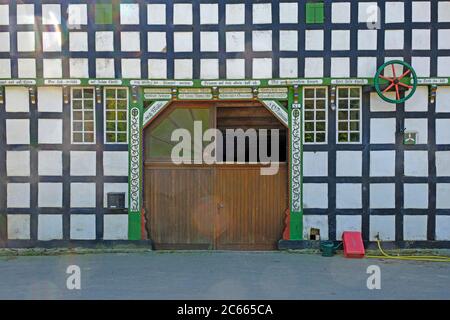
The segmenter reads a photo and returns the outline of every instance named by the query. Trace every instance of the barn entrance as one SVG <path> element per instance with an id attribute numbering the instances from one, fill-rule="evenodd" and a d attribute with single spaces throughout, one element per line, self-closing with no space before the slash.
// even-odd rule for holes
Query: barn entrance
<path id="1" fill-rule="evenodd" d="M 284 227 L 285 211 L 289 206 L 288 198 L 287 129 L 274 115 L 258 102 L 174 102 L 163 111 L 144 131 L 144 151 L 145 155 L 144 176 L 144 206 L 146 214 L 146 227 L 156 249 L 207 249 L 230 250 L 267 250 L 276 249 L 277 240 L 281 239 Z M 180 133 L 189 133 L 193 138 L 184 150 L 174 156 L 173 150 L 179 146 L 181 140 L 173 140 L 172 133 L 177 129 L 182 129 Z M 221 133 L 208 141 L 201 141 L 197 139 L 199 135 L 208 136 L 207 129 L 215 129 Z M 278 160 L 272 164 L 272 174 L 261 174 L 263 168 L 269 169 L 268 158 Z M 204 162 L 208 153 L 215 161 Z M 217 148 L 209 154 L 212 144 Z M 273 144 L 278 139 L 278 150 Z M 243 148 L 238 142 L 245 141 Z M 253 131 L 257 133 L 256 138 L 251 134 Z M 235 136 L 228 135 L 234 130 Z M 235 129 L 242 129 L 237 134 Z"/>

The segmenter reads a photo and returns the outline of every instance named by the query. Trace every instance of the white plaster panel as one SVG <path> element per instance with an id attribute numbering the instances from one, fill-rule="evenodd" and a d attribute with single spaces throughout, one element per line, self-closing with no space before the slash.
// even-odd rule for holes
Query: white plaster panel
<path id="1" fill-rule="evenodd" d="M 430 75 L 430 57 L 414 57 L 414 55 L 411 59 L 411 64 L 414 69 L 415 70 L 418 77 L 429 77 Z"/>
<path id="2" fill-rule="evenodd" d="M 358 77 L 367 77 L 372 78 L 375 74 L 377 70 L 377 65 L 376 58 L 374 57 L 358 57 L 357 66 L 358 70 L 357 73 Z"/>
<path id="3" fill-rule="evenodd" d="M 62 207 L 62 183 L 44 183 L 40 182 L 38 185 L 38 207 Z"/>
<path id="4" fill-rule="evenodd" d="M 17 51 L 20 52 L 31 52 L 35 51 L 35 35 L 34 31 L 28 32 L 30 31 L 25 31 L 27 32 L 17 32 Z"/>
<path id="5" fill-rule="evenodd" d="M 8 239 L 13 240 L 26 240 L 30 239 L 30 215 L 24 214 L 11 214 L 7 216 L 7 225 Z"/>
<path id="6" fill-rule="evenodd" d="M 226 75 L 227 79 L 244 79 L 245 77 L 245 59 L 227 59 L 226 62 Z"/>
<path id="7" fill-rule="evenodd" d="M 95 45 L 96 51 L 102 52 L 103 51 L 114 51 L 114 33 L 111 31 L 97 31 L 95 34 Z"/>
<path id="8" fill-rule="evenodd" d="M 436 144 L 450 144 L 450 119 L 436 119 Z"/>
<path id="9" fill-rule="evenodd" d="M 297 51 L 298 49 L 298 31 L 294 30 L 280 30 L 279 41 L 279 45 L 280 51 Z"/>
<path id="10" fill-rule="evenodd" d="M 27 119 L 6 119 L 6 140 L 7 144 L 30 144 L 29 120 Z"/>
<path id="11" fill-rule="evenodd" d="M 70 151 L 70 175 L 75 176 L 96 176 L 96 151 Z"/>
<path id="12" fill-rule="evenodd" d="M 103 154 L 103 160 L 104 176 L 128 176 L 128 152 L 118 151 L 105 151 Z"/>
<path id="13" fill-rule="evenodd" d="M 70 194 L 71 200 L 71 207 L 74 208 L 78 207 L 81 208 L 94 208 L 96 205 L 96 183 L 71 183 L 71 190 Z"/>
<path id="14" fill-rule="evenodd" d="M 323 76 L 323 58 L 305 58 L 305 76 L 306 78 L 311 77 L 309 78 L 317 77 L 319 78 Z"/>
<path id="15" fill-rule="evenodd" d="M 412 4 L 412 22 L 430 22 L 431 20 L 431 5 L 430 1 L 413 1 Z"/>
<path id="16" fill-rule="evenodd" d="M 342 240 L 342 235 L 344 231 L 361 231 L 362 224 L 362 220 L 361 216 L 357 215 L 337 215 L 336 218 L 336 239 L 338 240 Z"/>
<path id="17" fill-rule="evenodd" d="M 374 215 L 370 217 L 370 240 L 375 242 L 377 233 L 382 241 L 395 241 L 395 216 L 378 216 Z"/>
<path id="18" fill-rule="evenodd" d="M 69 35 L 69 50 L 72 51 L 83 52 L 87 52 L 88 50 L 87 32 L 70 32 Z"/>
<path id="19" fill-rule="evenodd" d="M 450 209 L 450 183 L 437 183 L 436 186 L 436 208 L 439 209 Z"/>
<path id="20" fill-rule="evenodd" d="M 305 30 L 305 50 L 310 51 L 319 51 L 323 50 L 324 46 L 324 34 L 323 30 Z"/>
<path id="21" fill-rule="evenodd" d="M 404 31 L 402 30 L 386 30 L 385 33 L 385 49 L 388 50 L 402 50 L 404 47 Z"/>
<path id="22" fill-rule="evenodd" d="M 104 202 L 104 208 L 108 208 L 107 198 L 107 194 L 110 192 L 124 192 L 125 194 L 125 208 L 128 208 L 128 183 L 104 183 L 104 199 L 103 204 Z"/>
<path id="23" fill-rule="evenodd" d="M 436 112 L 450 112 L 450 86 L 444 86 L 446 87 L 439 86 L 436 92 Z"/>
<path id="24" fill-rule="evenodd" d="M 391 103 L 387 102 L 380 98 L 378 94 L 375 92 L 371 92 L 370 95 L 370 108 L 371 112 L 392 112 L 396 111 L 396 104 Z M 387 92 L 389 93 L 385 94 L 386 96 L 392 99 L 395 98 L 395 93 Z"/>
<path id="25" fill-rule="evenodd" d="M 218 4 L 216 3 L 210 3 L 212 4 L 206 3 L 201 3 L 200 6 L 200 24 L 217 24 L 219 19 L 218 16 Z"/>
<path id="26" fill-rule="evenodd" d="M 403 221 L 403 239 L 406 241 L 414 241 L 427 240 L 427 216 L 412 216 L 405 215 Z"/>
<path id="27" fill-rule="evenodd" d="M 38 174 L 42 176 L 62 176 L 62 151 L 49 151 L 39 150 L 38 153 Z"/>
<path id="28" fill-rule="evenodd" d="M 229 52 L 243 52 L 245 49 L 245 33 L 240 31 L 236 31 L 238 32 L 226 32 L 226 51 Z"/>
<path id="29" fill-rule="evenodd" d="M 396 118 L 371 118 L 370 121 L 370 142 L 373 144 L 394 144 L 396 136 Z"/>
<path id="30" fill-rule="evenodd" d="M 121 51 L 126 52 L 136 52 L 140 51 L 140 32 L 133 32 L 129 31 L 131 32 L 121 32 Z M 175 35 L 177 34 L 176 32 Z"/>
<path id="31" fill-rule="evenodd" d="M 280 58 L 279 61 L 279 74 L 280 78 L 294 78 L 298 77 L 298 62 L 297 58 Z"/>
<path id="32" fill-rule="evenodd" d="M 11 78 L 11 63 L 10 59 L 0 59 L 0 79 L 6 79 Z"/>
<path id="33" fill-rule="evenodd" d="M 431 36 L 430 38 L 431 33 L 429 29 L 413 29 L 412 32 L 412 49 L 415 50 L 430 50 L 431 40 Z"/>
<path id="34" fill-rule="evenodd" d="M 8 32 L 0 32 L 0 43 L 2 43 L 2 45 L 0 48 L 0 52 L 9 52 L 10 50 L 10 33 Z M 1 20 L 1 16 L 0 18 Z"/>
<path id="35" fill-rule="evenodd" d="M 219 49 L 219 47 L 218 32 L 201 32 L 200 35 L 200 50 L 203 52 L 217 52 Z"/>
<path id="36" fill-rule="evenodd" d="M 332 17 L 331 19 L 332 23 L 350 23 L 350 13 L 351 9 L 350 2 L 346 2 L 340 3 L 333 2 L 332 5 Z"/>
<path id="37" fill-rule="evenodd" d="M 38 219 L 38 240 L 43 240 L 45 241 L 62 239 L 63 235 L 62 226 L 62 215 L 50 214 L 39 214 Z"/>
<path id="38" fill-rule="evenodd" d="M 442 56 L 438 57 L 438 77 L 450 77 L 450 57 L 445 56 Z"/>
<path id="39" fill-rule="evenodd" d="M 226 24 L 229 25 L 235 25 L 244 24 L 245 22 L 245 4 L 243 3 L 238 3 L 234 4 L 226 4 L 226 15 L 225 13 L 226 19 Z"/>
<path id="40" fill-rule="evenodd" d="M 44 78 L 62 78 L 62 60 L 60 59 L 43 59 L 43 74 Z"/>
<path id="41" fill-rule="evenodd" d="M 17 4 L 17 23 L 18 25 L 25 24 L 34 24 L 35 22 L 34 4 Z"/>
<path id="42" fill-rule="evenodd" d="M 141 78 L 141 60 L 136 58 L 137 59 L 121 59 L 121 65 L 122 77 L 125 78 Z"/>
<path id="43" fill-rule="evenodd" d="M 123 25 L 138 25 L 139 23 L 139 4 L 137 3 L 124 3 L 120 4 L 120 23 Z"/>
<path id="44" fill-rule="evenodd" d="M 99 78 L 114 78 L 115 76 L 114 59 L 102 58 L 97 58 L 96 61 L 96 77 Z"/>
<path id="45" fill-rule="evenodd" d="M 166 79 L 167 77 L 167 63 L 166 59 L 148 59 L 148 74 L 149 78 L 154 79 Z"/>
<path id="46" fill-rule="evenodd" d="M 404 3 L 400 1 L 390 1 L 385 3 L 385 23 L 400 23 L 404 22 Z"/>
<path id="47" fill-rule="evenodd" d="M 42 32 L 42 39 L 43 51 L 46 52 L 56 52 L 61 51 L 61 32 Z"/>
<path id="48" fill-rule="evenodd" d="M 193 69 L 193 61 L 190 59 L 175 59 L 174 62 L 174 71 L 175 79 L 192 79 Z"/>
<path id="49" fill-rule="evenodd" d="M 6 170 L 7 176 L 30 176 L 30 151 L 11 151 L 7 150 L 6 153 Z"/>
<path id="50" fill-rule="evenodd" d="M 370 177 L 390 177 L 395 176 L 395 161 L 396 155 L 394 150 L 388 150 L 384 151 L 370 151 Z"/>
<path id="51" fill-rule="evenodd" d="M 338 177 L 347 176 L 362 176 L 362 151 L 336 151 L 336 174 Z"/>
<path id="52" fill-rule="evenodd" d="M 405 176 L 425 177 L 428 176 L 428 151 L 414 151 L 408 150 L 404 152 L 404 172 Z"/>
<path id="53" fill-rule="evenodd" d="M 69 4 L 67 9 L 68 15 L 68 25 L 74 26 L 81 25 L 86 25 L 87 23 L 87 4 Z"/>
<path id="54" fill-rule="evenodd" d="M 279 19 L 280 23 L 297 23 L 298 21 L 298 4 L 296 3 L 282 2 L 279 5 Z"/>
<path id="55" fill-rule="evenodd" d="M 42 24 L 47 25 L 56 25 L 61 24 L 61 5 L 59 4 L 42 4 Z"/>
<path id="56" fill-rule="evenodd" d="M 436 159 L 436 175 L 439 176 L 450 176 L 450 151 L 436 151 L 435 155 Z"/>
<path id="57" fill-rule="evenodd" d="M 405 102 L 405 111 L 410 112 L 424 112 L 428 111 L 428 88 L 424 86 L 418 86 L 413 96 Z M 409 94 L 409 90 L 408 92 L 405 94 Z"/>
<path id="58" fill-rule="evenodd" d="M 5 112 L 29 112 L 29 93 L 28 88 L 24 87 L 5 87 Z"/>
<path id="59" fill-rule="evenodd" d="M 201 59 L 200 62 L 200 78 L 203 79 L 218 79 L 219 77 L 219 60 L 217 59 Z"/>
<path id="60" fill-rule="evenodd" d="M 89 78 L 89 72 L 88 59 L 84 58 L 71 58 L 70 60 L 69 58 L 70 73 L 70 77 L 73 78 Z"/>
<path id="61" fill-rule="evenodd" d="M 0 5 L 0 25 L 9 25 L 9 5 L 7 4 L 2 4 L 4 5 Z"/>
<path id="62" fill-rule="evenodd" d="M 254 3 L 252 8 L 253 10 L 252 14 L 253 20 L 253 24 L 268 24 L 272 23 L 272 19 L 271 4 L 270 2 L 266 3 Z"/>
<path id="63" fill-rule="evenodd" d="M 331 77 L 349 77 L 350 75 L 350 59 L 347 57 L 337 57 L 339 58 L 334 57 L 336 58 L 331 58 Z"/>
<path id="64" fill-rule="evenodd" d="M 350 50 L 350 30 L 332 30 L 332 36 L 331 49 L 335 51 L 345 51 Z"/>
<path id="65" fill-rule="evenodd" d="M 321 176 L 325 177 L 328 176 L 328 152 L 303 152 L 303 172 L 304 176 Z"/>
<path id="66" fill-rule="evenodd" d="M 38 106 L 38 112 L 62 112 L 63 108 L 63 92 L 62 87 L 38 87 L 38 98 L 37 102 Z"/>
<path id="67" fill-rule="evenodd" d="M 128 215 L 124 214 L 125 215 L 106 214 L 108 215 L 104 215 L 104 230 L 103 239 L 108 240 L 128 240 Z"/>
<path id="68" fill-rule="evenodd" d="M 438 6 L 438 22 L 450 22 L 450 1 L 439 1 Z"/>
<path id="69" fill-rule="evenodd" d="M 193 36 L 192 32 L 175 32 L 174 35 L 174 51 L 177 52 L 192 52 L 193 48 Z"/>
<path id="70" fill-rule="evenodd" d="M 19 78 L 36 78 L 36 60 L 32 58 L 19 58 L 18 60 L 17 58 L 18 66 L 18 74 Z"/>
<path id="71" fill-rule="evenodd" d="M 413 131 L 417 132 L 417 139 L 416 143 L 419 144 L 427 144 L 428 142 L 428 119 L 419 119 L 413 118 L 415 119 L 405 119 L 405 125 L 406 131 Z"/>
<path id="72" fill-rule="evenodd" d="M 91 214 L 72 214 L 70 217 L 70 239 L 75 240 L 94 240 L 96 237 L 96 222 L 95 224 L 96 219 L 95 215 Z"/>
<path id="73" fill-rule="evenodd" d="M 375 183 L 370 185 L 370 208 L 375 209 L 391 209 L 395 208 L 395 183 Z"/>
<path id="74" fill-rule="evenodd" d="M 255 58 L 251 61 L 253 62 L 253 78 L 258 79 L 267 79 L 272 77 L 272 59 L 268 58 Z"/>
<path id="75" fill-rule="evenodd" d="M 435 231 L 436 236 L 436 240 L 450 240 L 450 216 L 436 216 L 436 227 Z"/>
<path id="76" fill-rule="evenodd" d="M 319 229 L 320 231 L 320 239 L 323 240 L 328 240 L 328 216 L 326 215 L 304 215 L 303 218 L 303 235 L 304 239 L 308 239 L 309 240 L 310 233 L 310 229 L 312 228 Z"/>
<path id="77" fill-rule="evenodd" d="M 147 4 L 147 23 L 150 25 L 165 25 L 166 23 L 166 5 L 164 4 Z"/>
<path id="78" fill-rule="evenodd" d="M 376 50 L 377 48 L 377 30 L 366 30 L 362 29 L 364 30 L 358 30 L 358 50 Z"/>
<path id="79" fill-rule="evenodd" d="M 192 4 L 188 3 L 177 3 L 173 5 L 173 23 L 177 25 L 192 25 L 193 21 L 192 16 Z"/>
<path id="80" fill-rule="evenodd" d="M 62 144 L 62 119 L 38 119 L 38 144 Z"/>
<path id="81" fill-rule="evenodd" d="M 303 208 L 312 208 L 316 209 L 320 208 L 324 209 L 328 208 L 328 184 L 324 183 L 303 183 Z"/>
<path id="82" fill-rule="evenodd" d="M 336 208 L 341 209 L 358 209 L 362 208 L 362 185 L 359 183 L 337 183 L 336 186 Z"/>
<path id="83" fill-rule="evenodd" d="M 253 51 L 272 51 L 272 31 L 268 30 L 255 30 L 253 31 L 252 32 L 252 47 Z"/>
<path id="84" fill-rule="evenodd" d="M 404 208 L 409 209 L 428 209 L 428 184 L 404 184 Z"/>
<path id="85" fill-rule="evenodd" d="M 30 208 L 30 183 L 7 183 L 7 208 Z"/>

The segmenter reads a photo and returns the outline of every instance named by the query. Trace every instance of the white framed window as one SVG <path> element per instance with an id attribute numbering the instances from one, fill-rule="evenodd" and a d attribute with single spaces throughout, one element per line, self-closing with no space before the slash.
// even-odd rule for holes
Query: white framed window
<path id="1" fill-rule="evenodd" d="M 362 133 L 361 122 L 362 113 L 361 106 L 361 87 L 337 87 L 337 108 L 336 110 L 337 114 L 336 118 L 337 124 L 337 143 L 361 143 L 361 137 Z"/>
<path id="2" fill-rule="evenodd" d="M 128 139 L 128 88 L 109 88 L 104 88 L 104 121 L 105 143 L 127 143 Z"/>
<path id="3" fill-rule="evenodd" d="M 328 93 L 326 87 L 304 87 L 303 90 L 303 128 L 304 144 L 327 144 L 327 135 L 328 127 L 327 123 L 328 113 Z"/>
<path id="4" fill-rule="evenodd" d="M 78 144 L 87 143 L 91 144 L 96 143 L 95 124 L 95 107 L 94 88 L 71 88 L 71 140 L 73 144 Z"/>

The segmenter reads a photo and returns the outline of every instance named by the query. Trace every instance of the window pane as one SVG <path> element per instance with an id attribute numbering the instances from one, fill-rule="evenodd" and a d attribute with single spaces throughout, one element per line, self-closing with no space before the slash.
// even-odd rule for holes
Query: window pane
<path id="1" fill-rule="evenodd" d="M 312 133 L 305 133 L 305 142 L 308 142 L 313 143 L 314 141 L 314 134 Z"/>
<path id="2" fill-rule="evenodd" d="M 126 131 L 127 129 L 127 123 L 125 122 L 118 122 L 117 125 L 117 130 L 120 131 Z"/>
<path id="3" fill-rule="evenodd" d="M 326 122 L 317 122 L 316 125 L 316 131 L 325 131 L 326 126 L 325 123 Z"/>
<path id="4" fill-rule="evenodd" d="M 314 112 L 308 112 L 310 111 L 306 112 L 305 113 L 305 120 L 314 120 Z"/>
<path id="5" fill-rule="evenodd" d="M 82 98 L 82 90 L 80 89 L 73 89 L 72 92 L 72 98 L 76 98 L 77 99 Z"/>
<path id="6" fill-rule="evenodd" d="M 85 100 L 84 104 L 84 108 L 87 109 L 93 109 L 93 100 Z"/>
<path id="7" fill-rule="evenodd" d="M 117 98 L 122 99 L 126 99 L 127 97 L 127 90 L 125 89 L 118 89 L 117 92 Z"/>
<path id="8" fill-rule="evenodd" d="M 350 97 L 357 98 L 361 97 L 360 96 L 360 89 L 358 88 L 351 88 L 350 91 Z"/>
<path id="9" fill-rule="evenodd" d="M 324 88 L 319 88 L 317 89 L 316 90 L 316 98 L 325 98 L 326 96 L 326 89 Z"/>
<path id="10" fill-rule="evenodd" d="M 86 121 L 84 125 L 84 130 L 87 131 L 93 131 L 94 129 L 94 123 L 91 121 Z"/>
<path id="11" fill-rule="evenodd" d="M 305 109 L 314 109 L 314 100 L 305 100 L 304 106 L 305 104 Z"/>
<path id="12" fill-rule="evenodd" d="M 348 120 L 348 112 L 346 111 L 339 111 L 338 114 L 338 119 L 341 120 Z"/>
<path id="13" fill-rule="evenodd" d="M 323 111 L 318 111 L 316 114 L 316 120 L 325 120 L 325 112 Z"/>
<path id="14" fill-rule="evenodd" d="M 353 142 L 359 142 L 359 133 L 350 133 L 350 141 Z"/>
<path id="15" fill-rule="evenodd" d="M 314 89 L 304 89 L 304 92 L 305 98 L 314 98 Z"/>
<path id="16" fill-rule="evenodd" d="M 73 124 L 73 131 L 82 131 L 83 126 L 82 122 L 74 121 Z"/>
<path id="17" fill-rule="evenodd" d="M 93 97 L 93 91 L 95 90 L 91 89 L 85 89 L 83 90 L 84 98 L 87 99 L 92 99 Z"/>
<path id="18" fill-rule="evenodd" d="M 94 142 L 94 134 L 92 133 L 85 133 L 84 136 L 84 142 Z"/>
<path id="19" fill-rule="evenodd" d="M 73 133 L 73 142 L 83 142 L 82 134 L 80 133 Z"/>
<path id="20" fill-rule="evenodd" d="M 348 142 L 348 134 L 346 133 L 339 133 L 338 137 L 338 141 L 341 142 Z"/>
<path id="21" fill-rule="evenodd" d="M 351 111 L 350 114 L 350 119 L 353 120 L 358 120 L 359 118 L 359 111 Z"/>
<path id="22" fill-rule="evenodd" d="M 325 133 L 317 133 L 316 138 L 316 142 L 325 142 Z"/>
<path id="23" fill-rule="evenodd" d="M 82 104 L 83 106 L 82 100 L 73 100 L 72 105 L 73 109 L 82 109 Z"/>
<path id="24" fill-rule="evenodd" d="M 107 133 L 106 136 L 106 141 L 109 142 L 116 142 L 115 139 L 115 134 L 113 133 Z"/>
<path id="25" fill-rule="evenodd" d="M 338 92 L 339 96 L 339 98 L 347 98 L 348 96 L 348 89 L 346 88 L 340 88 Z"/>
<path id="26" fill-rule="evenodd" d="M 305 122 L 305 130 L 308 131 L 314 131 L 314 122 Z"/>
<path id="27" fill-rule="evenodd" d="M 123 143 L 127 142 L 127 137 L 126 133 L 118 133 L 117 136 L 117 142 L 119 142 Z"/>
<path id="28" fill-rule="evenodd" d="M 125 100 L 118 100 L 117 103 L 117 108 L 120 109 L 126 109 L 127 107 L 127 101 Z"/>
<path id="29" fill-rule="evenodd" d="M 107 111 L 106 114 L 106 119 L 109 120 L 115 120 L 116 118 L 116 113 L 114 111 L 110 112 Z"/>

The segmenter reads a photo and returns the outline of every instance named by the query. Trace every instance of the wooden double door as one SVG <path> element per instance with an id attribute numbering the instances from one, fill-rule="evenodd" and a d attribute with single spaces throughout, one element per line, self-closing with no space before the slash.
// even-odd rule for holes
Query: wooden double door
<path id="1" fill-rule="evenodd" d="M 266 108 L 255 102 L 247 103 L 231 102 L 225 103 L 193 103 L 179 102 L 171 105 L 150 124 L 145 130 L 144 206 L 146 210 L 146 225 L 149 238 L 153 240 L 156 249 L 222 249 L 245 250 L 267 250 L 276 248 L 277 241 L 281 238 L 284 227 L 285 211 L 288 207 L 288 174 L 286 158 L 286 129 Z M 224 165 L 222 160 L 211 164 L 173 164 L 173 152 L 175 142 L 171 141 L 174 130 L 181 128 L 195 137 L 199 126 L 204 130 L 214 128 L 224 133 L 228 129 L 276 129 L 280 132 L 279 169 L 275 175 L 262 175 L 260 160 L 230 161 Z M 201 156 L 204 144 L 193 141 L 189 152 L 192 157 Z"/>
<path id="2" fill-rule="evenodd" d="M 275 250 L 277 242 L 281 237 L 284 226 L 284 213 L 287 207 L 287 164 L 281 164 L 277 175 L 260 175 L 261 166 L 255 164 L 200 166 L 184 166 L 147 164 L 145 168 L 145 205 L 147 212 L 147 229 L 156 249 L 207 249 L 230 250 Z"/>

